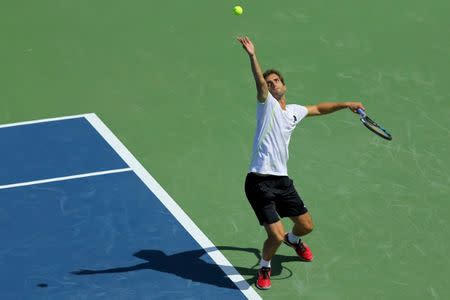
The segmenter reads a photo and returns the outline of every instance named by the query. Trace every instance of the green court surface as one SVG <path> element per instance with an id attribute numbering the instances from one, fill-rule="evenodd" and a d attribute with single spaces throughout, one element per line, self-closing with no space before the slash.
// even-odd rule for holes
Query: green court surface
<path id="1" fill-rule="evenodd" d="M 315 231 L 305 238 L 316 256 L 312 263 L 298 263 L 291 250 L 282 245 L 273 263 L 272 289 L 258 293 L 265 299 L 450 299 L 450 257 L 450 202 L 450 88 L 448 72 L 450 68 L 450 22 L 448 1 L 359 1 L 355 0 L 333 1 L 180 1 L 55 1 L 2 1 L 0 5 L 0 60 L 0 124 L 92 112 L 98 114 L 146 168 L 252 285 L 265 232 L 260 228 L 244 194 L 243 183 L 250 158 L 255 119 L 255 91 L 248 58 L 235 38 L 247 34 L 254 42 L 262 68 L 277 68 L 285 75 L 288 91 L 288 103 L 311 104 L 323 101 L 362 101 L 369 115 L 392 132 L 393 142 L 382 140 L 368 131 L 350 111 L 341 111 L 325 117 L 308 118 L 298 127 L 291 140 L 289 170 L 315 221 Z M 245 11 L 240 18 L 232 14 L 232 6 L 241 4 Z"/>

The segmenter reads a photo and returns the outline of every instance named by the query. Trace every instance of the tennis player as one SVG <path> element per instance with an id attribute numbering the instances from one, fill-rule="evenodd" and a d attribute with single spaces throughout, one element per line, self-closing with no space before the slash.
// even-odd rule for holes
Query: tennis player
<path id="1" fill-rule="evenodd" d="M 311 216 L 295 188 L 292 180 L 288 177 L 287 164 L 289 154 L 288 150 L 291 134 L 299 122 L 306 117 L 325 115 L 347 107 L 354 112 L 359 108 L 364 109 L 363 105 L 359 102 L 331 102 L 307 106 L 292 104 L 286 105 L 286 85 L 283 77 L 278 71 L 271 69 L 262 74 L 262 72 L 255 54 L 255 48 L 248 37 L 237 37 L 239 41 L 249 56 L 253 75 L 255 80 L 257 93 L 257 124 L 254 138 L 252 159 L 245 182 L 245 193 L 260 223 L 265 229 L 267 233 L 267 238 L 264 242 L 256 286 L 261 289 L 269 289 L 271 285 L 270 277 L 271 273 L 271 260 L 282 242 L 294 249 L 300 260 L 309 262 L 313 260 L 313 255 L 309 247 L 299 238 L 313 231 L 313 222 Z M 280 218 L 289 217 L 293 223 L 292 231 L 286 233 Z"/>

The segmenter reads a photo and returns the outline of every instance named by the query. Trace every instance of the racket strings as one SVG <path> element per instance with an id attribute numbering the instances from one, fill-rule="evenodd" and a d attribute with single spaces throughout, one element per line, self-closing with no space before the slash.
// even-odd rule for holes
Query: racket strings
<path id="1" fill-rule="evenodd" d="M 367 128 L 371 130 L 375 133 L 386 139 L 391 140 L 392 138 L 390 134 L 384 129 L 380 126 L 374 121 L 368 117 L 367 116 L 361 119 L 363 123 Z"/>

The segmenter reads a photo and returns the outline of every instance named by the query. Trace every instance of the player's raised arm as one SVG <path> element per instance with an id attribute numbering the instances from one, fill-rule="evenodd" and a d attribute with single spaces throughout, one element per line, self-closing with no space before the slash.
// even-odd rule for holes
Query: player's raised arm
<path id="1" fill-rule="evenodd" d="M 308 111 L 308 115 L 306 116 L 317 116 L 331 113 L 345 108 L 349 108 L 351 110 L 356 113 L 358 108 L 360 108 L 364 110 L 364 108 L 361 102 L 323 102 L 325 103 L 320 103 L 316 105 L 306 106 L 306 107 Z"/>
<path id="2" fill-rule="evenodd" d="M 249 56 L 251 64 L 252 72 L 255 80 L 257 92 L 257 98 L 259 102 L 263 102 L 267 99 L 268 93 L 268 87 L 266 82 L 263 76 L 263 73 L 259 65 L 255 52 L 255 48 L 254 46 L 248 37 L 237 37 L 238 40 L 246 51 Z"/>

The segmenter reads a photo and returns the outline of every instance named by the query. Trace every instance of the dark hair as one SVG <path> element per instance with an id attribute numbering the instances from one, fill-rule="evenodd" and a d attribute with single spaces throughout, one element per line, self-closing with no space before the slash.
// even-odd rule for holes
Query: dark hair
<path id="1" fill-rule="evenodd" d="M 269 75 L 274 74 L 275 74 L 279 77 L 283 84 L 284 86 L 285 84 L 284 77 L 282 76 L 280 72 L 274 69 L 268 69 L 270 70 L 266 70 L 263 75 L 264 79 L 266 79 Z"/>

